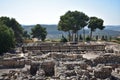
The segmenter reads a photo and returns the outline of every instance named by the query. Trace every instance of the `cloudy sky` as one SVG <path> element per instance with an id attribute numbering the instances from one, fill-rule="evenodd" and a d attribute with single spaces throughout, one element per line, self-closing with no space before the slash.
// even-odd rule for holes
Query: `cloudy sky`
<path id="1" fill-rule="evenodd" d="M 83 12 L 89 16 L 95 16 L 103 19 L 104 21 L 104 25 L 120 25 L 120 0 L 0 0 L 0 17 L 2 16 L 6 16 L 14 18 L 21 24 L 29 25 L 34 24 L 58 24 L 59 20 L 61 15 L 65 14 L 68 10 L 75 11 L 75 10 Z"/>

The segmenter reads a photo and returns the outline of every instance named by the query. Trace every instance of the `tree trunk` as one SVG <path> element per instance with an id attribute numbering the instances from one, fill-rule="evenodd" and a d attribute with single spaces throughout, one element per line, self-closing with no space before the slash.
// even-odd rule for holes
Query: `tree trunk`
<path id="1" fill-rule="evenodd" d="M 90 32 L 90 40 L 92 40 L 92 29 Z"/>
<path id="2" fill-rule="evenodd" d="M 85 42 L 85 29 L 83 27 L 83 42 Z"/>
<path id="3" fill-rule="evenodd" d="M 75 34 L 75 38 L 74 36 L 75 40 L 74 42 L 78 42 L 78 31 L 77 31 L 73 34 Z"/>
<path id="4" fill-rule="evenodd" d="M 76 34 L 77 33 L 73 33 L 73 42 L 75 42 Z"/>
<path id="5" fill-rule="evenodd" d="M 71 35 L 70 31 L 68 31 L 68 35 L 69 39 L 67 40 L 71 41 Z"/>
<path id="6" fill-rule="evenodd" d="M 79 42 L 79 31 L 77 31 L 77 42 Z"/>
<path id="7" fill-rule="evenodd" d="M 72 34 L 71 39 L 72 42 L 73 40 L 73 31 L 70 33 Z"/>
<path id="8" fill-rule="evenodd" d="M 75 43 L 77 40 L 77 32 L 75 32 Z"/>
<path id="9" fill-rule="evenodd" d="M 72 31 L 72 42 L 76 42 L 76 32 Z"/>

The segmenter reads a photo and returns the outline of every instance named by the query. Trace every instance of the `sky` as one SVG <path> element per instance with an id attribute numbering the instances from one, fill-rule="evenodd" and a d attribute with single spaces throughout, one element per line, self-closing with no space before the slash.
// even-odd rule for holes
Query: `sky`
<path id="1" fill-rule="evenodd" d="M 59 20 L 60 20 L 60 16 L 64 15 L 68 10 L 74 11 L 76 10 L 82 12 L 83 12 L 90 17 L 93 16 L 97 16 L 95 17 L 102 18 L 104 21 L 104 25 L 120 25 L 120 0 L 0 0 L 0 17 L 2 16 L 6 16 L 11 18 L 15 18 L 20 24 L 28 25 L 37 24 L 58 24 Z"/>

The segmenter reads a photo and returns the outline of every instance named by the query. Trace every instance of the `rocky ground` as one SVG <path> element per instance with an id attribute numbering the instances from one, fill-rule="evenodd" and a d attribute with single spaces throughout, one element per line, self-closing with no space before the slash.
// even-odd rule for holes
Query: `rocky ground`
<path id="1" fill-rule="evenodd" d="M 53 52 L 43 53 L 39 51 L 29 51 L 23 54 L 21 51 L 16 54 L 13 54 L 7 53 L 3 56 L 0 56 L 0 80 L 120 80 L 120 44 L 108 43 L 109 42 L 105 43 L 107 45 L 105 51 L 92 51 L 76 52 Z"/>

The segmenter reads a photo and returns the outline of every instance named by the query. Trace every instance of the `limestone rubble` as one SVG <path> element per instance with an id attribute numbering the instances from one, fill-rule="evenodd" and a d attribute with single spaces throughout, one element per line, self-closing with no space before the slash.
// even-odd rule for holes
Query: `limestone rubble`
<path id="1" fill-rule="evenodd" d="M 10 54 L 8 53 L 3 56 L 0 56 L 0 80 L 120 80 L 120 45 L 118 44 L 114 44 L 106 43 L 106 50 L 104 51 L 88 51 L 77 53 L 79 52 L 53 52 L 43 53 L 39 51 L 35 50 L 36 51 L 29 51 L 21 55 L 20 55 L 22 52 L 15 54 Z M 89 58 L 85 57 L 88 55 Z M 96 56 L 91 56 L 93 55 L 98 55 Z"/>

